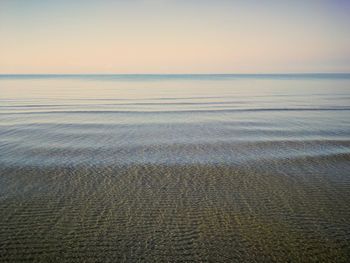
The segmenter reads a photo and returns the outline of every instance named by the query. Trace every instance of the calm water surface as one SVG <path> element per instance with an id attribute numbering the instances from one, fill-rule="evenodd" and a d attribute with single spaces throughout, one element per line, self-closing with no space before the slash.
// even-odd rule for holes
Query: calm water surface
<path id="1" fill-rule="evenodd" d="M 205 75 L 152 75 L 66 76 L 62 75 L 10 76 L 2 75 L 0 82 L 0 261 L 107 262 L 125 261 L 132 262 L 173 262 L 178 261 L 213 262 L 350 262 L 350 75 Z"/>

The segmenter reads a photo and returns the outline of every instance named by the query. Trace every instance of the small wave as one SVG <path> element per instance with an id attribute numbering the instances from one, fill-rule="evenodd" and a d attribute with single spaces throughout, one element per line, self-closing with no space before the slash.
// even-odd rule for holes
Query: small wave
<path id="1" fill-rule="evenodd" d="M 189 114 L 196 113 L 223 113 L 246 112 L 274 112 L 297 111 L 350 111 L 350 107 L 336 107 L 332 108 L 261 108 L 239 109 L 201 110 L 176 110 L 152 111 L 124 110 L 85 110 L 87 111 L 82 110 L 50 111 L 34 111 L 18 112 L 14 112 L 0 113 L 0 114 L 4 115 L 21 114 L 170 114 L 185 113 Z"/>

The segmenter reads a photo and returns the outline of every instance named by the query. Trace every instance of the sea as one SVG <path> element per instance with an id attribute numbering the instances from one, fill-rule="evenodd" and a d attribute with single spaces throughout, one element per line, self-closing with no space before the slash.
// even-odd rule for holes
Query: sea
<path id="1" fill-rule="evenodd" d="M 0 75 L 0 262 L 350 262 L 350 74 L 242 74 L 96 75 Z"/>

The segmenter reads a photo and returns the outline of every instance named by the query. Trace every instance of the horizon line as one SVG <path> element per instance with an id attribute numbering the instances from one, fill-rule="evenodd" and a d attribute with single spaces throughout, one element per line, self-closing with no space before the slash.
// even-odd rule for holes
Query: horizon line
<path id="1" fill-rule="evenodd" d="M 151 73 L 126 73 L 122 74 L 104 73 L 71 73 L 67 74 L 51 73 L 37 74 L 39 73 L 25 74 L 0 74 L 0 80 L 46 80 L 54 79 L 89 80 L 112 81 L 145 81 L 186 80 L 219 80 L 250 79 L 317 79 L 332 80 L 330 79 L 346 80 L 350 80 L 350 73 L 336 73 L 331 73 L 187 73 L 183 74 L 177 73 L 163 73 L 159 74 Z"/>
<path id="2" fill-rule="evenodd" d="M 199 75 L 207 76 L 214 75 L 221 76 L 248 75 L 305 75 L 349 75 L 350 72 L 307 72 L 303 73 L 295 72 L 279 72 L 277 73 L 0 73 L 0 76 L 46 76 L 44 75 L 51 76 L 63 76 L 61 75 L 68 76 L 85 76 L 83 75 L 90 76 L 129 76 L 138 76 L 136 75 L 145 76 L 158 76 L 162 75 L 177 76 L 183 76 L 190 75 L 188 76 Z"/>

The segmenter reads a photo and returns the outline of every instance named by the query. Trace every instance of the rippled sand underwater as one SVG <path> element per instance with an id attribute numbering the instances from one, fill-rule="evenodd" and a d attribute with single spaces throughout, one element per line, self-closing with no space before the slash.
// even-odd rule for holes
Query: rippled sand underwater
<path id="1" fill-rule="evenodd" d="M 0 262 L 350 262 L 350 75 L 264 76 L 215 76 L 0 76 Z"/>

